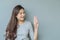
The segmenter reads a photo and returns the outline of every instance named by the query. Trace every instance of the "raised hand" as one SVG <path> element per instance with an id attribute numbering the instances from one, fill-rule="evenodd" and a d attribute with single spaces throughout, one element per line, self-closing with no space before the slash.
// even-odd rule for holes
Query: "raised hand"
<path id="1" fill-rule="evenodd" d="M 34 16 L 34 30 L 38 30 L 38 24 L 39 26 L 38 21 L 38 20 L 37 16 Z"/>

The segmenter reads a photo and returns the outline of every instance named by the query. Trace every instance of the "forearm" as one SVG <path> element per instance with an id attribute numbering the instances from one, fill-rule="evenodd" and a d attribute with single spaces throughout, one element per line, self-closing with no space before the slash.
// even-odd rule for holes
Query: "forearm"
<path id="1" fill-rule="evenodd" d="M 34 32 L 34 40 L 37 40 L 38 38 L 38 30 L 35 29 Z"/>

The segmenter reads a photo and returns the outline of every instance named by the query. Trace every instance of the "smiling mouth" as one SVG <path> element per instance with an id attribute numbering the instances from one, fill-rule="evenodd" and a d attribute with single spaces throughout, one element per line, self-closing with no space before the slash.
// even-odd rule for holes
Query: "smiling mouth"
<path id="1" fill-rule="evenodd" d="M 25 17 L 20 17 L 23 18 Z"/>

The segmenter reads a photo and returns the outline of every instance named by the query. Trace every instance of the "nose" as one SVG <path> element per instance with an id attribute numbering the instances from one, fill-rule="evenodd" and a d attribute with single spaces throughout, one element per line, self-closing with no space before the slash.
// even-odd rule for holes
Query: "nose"
<path id="1" fill-rule="evenodd" d="M 24 16 L 24 13 L 22 13 L 22 16 Z"/>
<path id="2" fill-rule="evenodd" d="M 23 13 L 22 14 L 23 16 Z"/>

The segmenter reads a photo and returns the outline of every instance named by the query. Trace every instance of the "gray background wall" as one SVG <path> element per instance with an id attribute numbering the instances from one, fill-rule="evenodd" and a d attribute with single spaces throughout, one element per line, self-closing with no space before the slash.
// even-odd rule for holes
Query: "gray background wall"
<path id="1" fill-rule="evenodd" d="M 33 18 L 35 14 L 38 18 L 39 22 L 39 26 L 38 37 L 39 35 L 38 40 L 60 40 L 60 0 L 0 0 L 0 40 L 4 40 L 5 37 L 4 36 L 6 27 L 10 19 L 11 14 L 12 10 L 14 7 L 15 6 L 18 4 L 22 5 L 25 9 L 27 16 L 27 20 L 30 20 L 33 24 Z"/>

